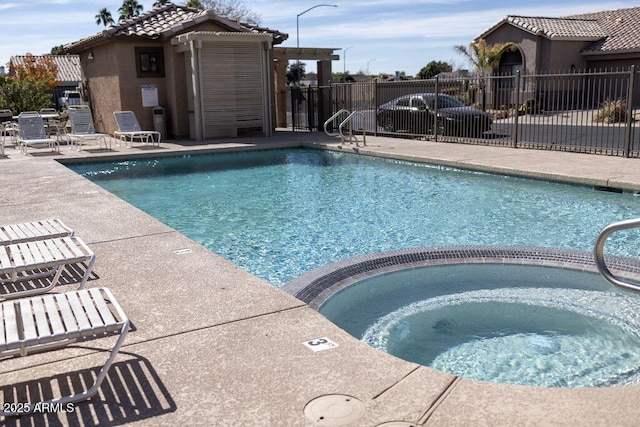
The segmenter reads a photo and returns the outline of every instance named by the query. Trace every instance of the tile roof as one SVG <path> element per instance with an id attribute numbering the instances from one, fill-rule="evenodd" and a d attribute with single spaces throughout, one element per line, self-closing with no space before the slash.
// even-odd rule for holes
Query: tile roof
<path id="1" fill-rule="evenodd" d="M 16 66 L 25 65 L 27 61 L 25 59 L 29 57 L 35 58 L 36 61 L 42 58 L 52 58 L 57 67 L 57 73 L 56 80 L 64 84 L 66 82 L 72 84 L 76 84 L 81 81 L 81 70 L 80 59 L 78 55 L 19 55 L 10 57 L 10 66 Z"/>
<path id="2" fill-rule="evenodd" d="M 200 10 L 168 3 L 132 18 L 117 23 L 98 33 L 67 45 L 65 47 L 74 51 L 83 47 L 96 44 L 113 37 L 130 36 L 155 39 L 159 37 L 168 38 L 201 22 L 214 21 L 233 32 L 271 33 L 274 44 L 278 44 L 289 38 L 287 34 L 266 28 L 216 15 L 212 10 Z"/>
<path id="3" fill-rule="evenodd" d="M 581 19 L 559 18 L 537 17 L 529 17 L 509 15 L 506 19 L 509 23 L 533 33 L 542 35 L 550 39 L 566 39 L 597 40 L 606 37 L 607 34 L 595 19 Z"/>
<path id="4" fill-rule="evenodd" d="M 629 8 L 578 15 L 573 16 L 572 18 L 587 19 L 597 20 L 599 24 L 607 34 L 606 38 L 590 46 L 586 51 L 595 51 L 606 52 L 624 50 L 635 50 L 640 49 L 640 7 Z"/>
<path id="5" fill-rule="evenodd" d="M 531 33 L 538 34 L 550 39 L 594 41 L 584 52 L 609 52 L 631 50 L 640 50 L 640 7 L 630 8 L 567 16 L 563 17 L 533 17 L 509 15 L 477 38 L 483 38 L 503 24 L 508 23 Z"/>

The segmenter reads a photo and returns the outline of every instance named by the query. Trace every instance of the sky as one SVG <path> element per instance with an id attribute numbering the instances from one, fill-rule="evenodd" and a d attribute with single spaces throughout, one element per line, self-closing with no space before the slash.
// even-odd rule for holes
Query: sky
<path id="1" fill-rule="evenodd" d="M 486 30 L 499 22 L 508 15 L 559 17 L 575 14 L 639 6 L 638 1 L 552 0 L 521 1 L 505 0 L 329 0 L 325 3 L 315 0 L 244 0 L 245 5 L 262 18 L 260 25 L 289 34 L 288 38 L 280 47 L 312 47 L 342 49 L 336 52 L 341 58 L 332 65 L 334 72 L 348 71 L 352 74 L 363 72 L 372 74 L 402 72 L 412 76 L 431 61 L 444 61 L 456 68 L 471 68 L 465 57 L 453 50 L 456 45 L 467 45 Z M 11 56 L 31 53 L 36 55 L 49 53 L 52 47 L 73 42 L 101 31 L 103 27 L 95 23 L 95 15 L 105 6 L 117 20 L 122 1 L 93 0 L 0 0 L 0 65 L 7 65 Z M 138 0 L 146 12 L 151 9 L 154 0 Z M 316 71 L 315 61 L 306 61 L 306 71 Z M 312 8 L 320 4 L 330 4 L 338 7 L 323 6 Z M 175 4 L 184 4 L 185 0 L 176 0 Z"/>

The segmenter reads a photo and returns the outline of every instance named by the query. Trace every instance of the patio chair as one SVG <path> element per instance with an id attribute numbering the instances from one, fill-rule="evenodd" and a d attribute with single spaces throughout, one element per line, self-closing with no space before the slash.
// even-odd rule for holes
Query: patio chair
<path id="1" fill-rule="evenodd" d="M 161 136 L 160 132 L 154 131 L 142 131 L 135 115 L 132 111 L 115 111 L 113 114 L 117 124 L 118 130 L 114 132 L 114 137 L 125 142 L 126 147 L 130 147 L 135 140 L 139 140 L 145 144 L 150 143 L 154 145 L 159 146 Z"/>
<path id="2" fill-rule="evenodd" d="M 81 142 L 85 140 L 96 140 L 100 149 L 103 144 L 105 149 L 111 149 L 111 140 L 109 136 L 104 134 L 96 133 L 94 127 L 92 116 L 90 108 L 86 107 L 87 108 L 70 108 L 68 111 L 71 124 L 71 132 L 66 135 L 70 143 L 77 146 L 77 149 L 80 150 L 82 145 Z M 108 141 L 109 145 L 107 148 L 107 142 Z"/>
<path id="3" fill-rule="evenodd" d="M 0 299 L 7 299 L 33 295 L 44 293 L 56 286 L 64 270 L 71 265 L 86 262 L 86 268 L 80 282 L 78 289 L 82 289 L 90 276 L 95 260 L 95 254 L 82 240 L 74 236 L 31 241 L 0 246 Z"/>
<path id="4" fill-rule="evenodd" d="M 0 155 L 4 156 L 4 150 L 6 145 L 7 137 L 15 145 L 17 140 L 17 136 L 19 129 L 16 123 L 11 120 L 13 116 L 11 111 L 4 109 L 0 109 L 0 136 L 2 136 L 2 142 L 0 142 Z"/>
<path id="5" fill-rule="evenodd" d="M 58 219 L 43 220 L 5 225 L 0 226 L 0 245 L 4 245 L 20 243 L 31 241 L 70 236 L 74 236 L 74 231 Z"/>
<path id="6" fill-rule="evenodd" d="M 40 115 L 43 116 L 49 115 L 56 116 L 58 115 L 58 111 L 54 108 L 42 108 L 39 112 Z"/>
<path id="7" fill-rule="evenodd" d="M 41 403 L 66 405 L 65 404 L 85 400 L 95 395 L 108 372 L 130 328 L 129 320 L 109 289 L 105 288 L 72 291 L 56 294 L 48 294 L 12 301 L 0 302 L 0 313 L 2 317 L 0 325 L 0 358 L 20 356 L 27 356 L 33 353 L 60 349 L 80 339 L 84 340 L 100 338 L 118 334 L 118 338 L 92 385 L 88 386 L 85 391 L 52 399 Z M 5 396 L 3 408 L 9 409 L 14 406 L 9 404 L 18 402 L 6 401 L 11 397 Z M 19 415 L 19 412 L 0 412 L 0 416 Z M 28 408 L 34 408 L 38 402 L 28 402 Z"/>
<path id="8" fill-rule="evenodd" d="M 27 149 L 29 146 L 40 147 L 47 146 L 53 151 L 59 152 L 58 134 L 55 139 L 47 137 L 46 130 L 41 116 L 36 112 L 22 112 L 18 117 L 19 131 L 18 142 L 24 154 L 27 154 Z"/>

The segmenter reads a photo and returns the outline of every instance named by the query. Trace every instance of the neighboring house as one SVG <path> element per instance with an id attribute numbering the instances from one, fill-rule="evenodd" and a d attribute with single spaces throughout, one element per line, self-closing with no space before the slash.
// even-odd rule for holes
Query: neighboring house
<path id="1" fill-rule="evenodd" d="M 17 56 L 11 56 L 9 64 L 9 74 L 17 66 L 22 66 L 27 64 L 26 58 L 34 59 L 38 61 L 44 58 L 51 58 L 57 67 L 57 72 L 56 79 L 58 83 L 57 87 L 53 89 L 52 97 L 52 101 L 58 109 L 61 106 L 56 103 L 65 90 L 77 90 L 81 80 L 81 74 L 80 57 L 77 55 L 43 55 L 39 56 L 33 55 L 21 55 Z"/>
<path id="2" fill-rule="evenodd" d="M 518 49 L 503 55 L 496 71 L 501 76 L 513 75 L 519 72 L 523 75 L 537 75 L 553 73 L 570 73 L 586 71 L 627 70 L 634 64 L 638 70 L 640 63 L 640 7 L 629 8 L 561 17 L 533 17 L 509 15 L 477 37 L 476 40 L 483 39 L 490 45 L 497 43 L 514 42 Z M 513 96 L 507 95 L 513 82 L 503 81 L 498 89 L 495 85 L 488 90 L 493 94 L 489 97 L 495 105 L 513 104 Z M 560 96 L 558 91 L 551 96 L 549 90 L 530 85 L 534 81 L 528 80 L 529 85 L 524 92 L 524 99 L 549 99 L 553 96 Z M 640 85 L 636 85 L 634 98 L 637 104 L 640 99 Z M 601 97 L 606 97 L 607 93 L 601 93 Z M 559 101 L 562 105 L 566 101 Z"/>
<path id="3" fill-rule="evenodd" d="M 164 106 L 169 136 L 200 140 L 249 133 L 270 135 L 274 129 L 275 119 L 273 47 L 287 39 L 287 34 L 215 15 L 211 10 L 202 11 L 169 3 L 105 29 L 98 33 L 64 46 L 72 53 L 79 54 L 83 73 L 83 86 L 89 96 L 98 132 L 112 133 L 117 128 L 112 111 L 133 110 L 144 129 L 154 129 L 154 106 Z"/>
<path id="4" fill-rule="evenodd" d="M 566 71 L 620 68 L 628 68 L 631 64 L 640 65 L 640 7 L 631 8 L 562 17 L 530 17 L 510 15 L 480 35 L 477 39 L 485 39 L 488 44 L 513 42 L 518 46 L 518 50 L 504 55 L 500 62 L 499 70 L 500 74 L 509 73 L 515 70 L 524 70 L 528 75 L 551 71 Z"/>

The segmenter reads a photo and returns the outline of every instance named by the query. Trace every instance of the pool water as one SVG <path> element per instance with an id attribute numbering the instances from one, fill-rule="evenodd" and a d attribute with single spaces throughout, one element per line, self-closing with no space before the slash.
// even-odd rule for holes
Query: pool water
<path id="1" fill-rule="evenodd" d="M 70 168 L 255 275 L 277 286 L 321 265 L 362 254 L 411 247 L 472 244 L 507 245 L 528 245 L 591 250 L 597 235 L 604 226 L 614 221 L 640 216 L 640 198 L 632 195 L 598 191 L 589 188 L 465 171 L 429 165 L 309 149 L 290 149 L 161 158 L 75 165 Z M 607 254 L 635 256 L 629 243 L 638 237 L 630 230 L 613 235 L 607 244 Z"/>
<path id="2" fill-rule="evenodd" d="M 351 334 L 374 347 L 404 359 L 468 378 L 495 382 L 553 387 L 592 387 L 637 384 L 640 378 L 640 299 L 636 295 L 614 289 L 597 274 L 583 271 L 538 266 L 479 264 L 470 265 L 462 264 L 410 269 L 368 278 L 348 287 L 328 299 L 319 309 L 324 316 Z"/>

